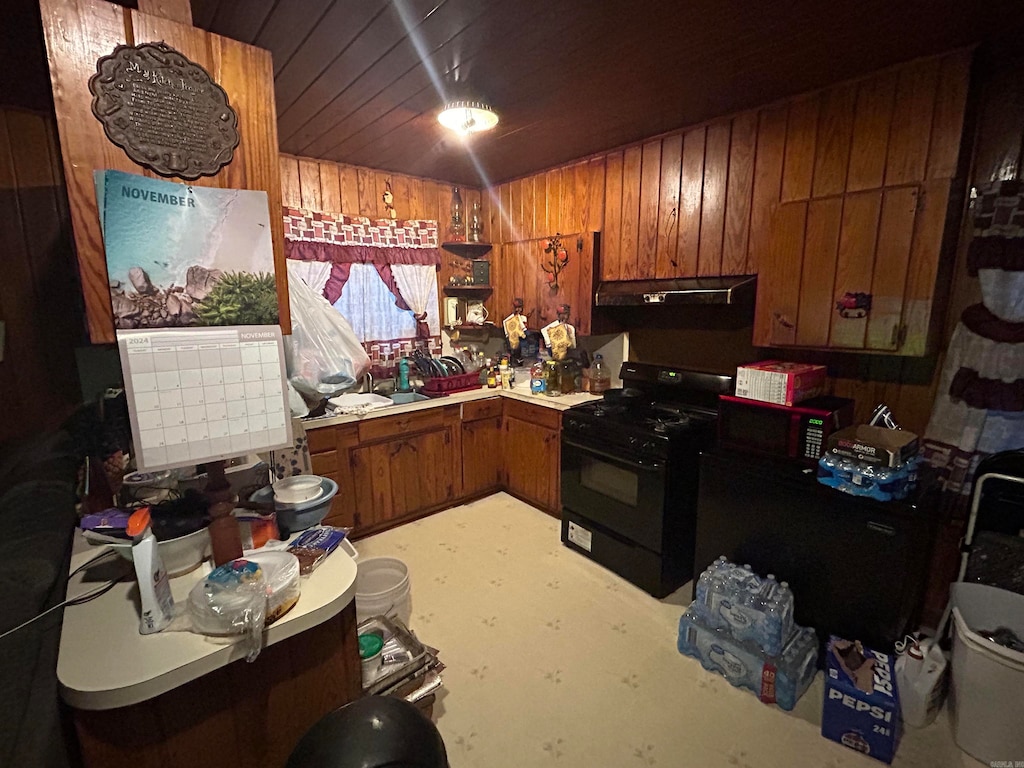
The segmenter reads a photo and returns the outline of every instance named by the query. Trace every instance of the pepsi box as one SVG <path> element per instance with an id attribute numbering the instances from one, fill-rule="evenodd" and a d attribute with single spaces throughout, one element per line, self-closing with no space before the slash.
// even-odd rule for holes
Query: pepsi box
<path id="1" fill-rule="evenodd" d="M 894 666 L 894 656 L 869 649 L 860 644 L 833 636 L 829 639 L 826 662 L 825 688 L 821 731 L 823 736 L 886 763 L 892 762 L 901 733 L 899 702 Z"/>

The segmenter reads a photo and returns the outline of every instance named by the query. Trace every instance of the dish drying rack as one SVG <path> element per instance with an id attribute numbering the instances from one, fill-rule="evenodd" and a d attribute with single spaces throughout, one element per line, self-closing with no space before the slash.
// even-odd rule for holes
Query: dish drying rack
<path id="1" fill-rule="evenodd" d="M 418 390 L 429 397 L 441 397 L 453 393 L 478 389 L 480 385 L 479 381 L 480 375 L 478 371 L 442 377 L 435 377 L 425 378 L 423 386 Z"/>

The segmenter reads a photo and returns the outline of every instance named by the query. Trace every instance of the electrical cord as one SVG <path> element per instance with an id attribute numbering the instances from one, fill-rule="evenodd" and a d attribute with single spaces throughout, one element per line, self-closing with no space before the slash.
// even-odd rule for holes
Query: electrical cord
<path id="1" fill-rule="evenodd" d="M 124 580 L 130 575 L 127 569 L 120 576 L 92 590 L 65 600 L 55 605 L 18 625 L 0 634 L 0 640 L 34 623 L 56 610 L 69 606 L 75 606 L 84 604 L 99 597 L 108 592 L 118 583 Z M 69 579 L 88 567 L 117 553 L 112 550 L 107 550 L 92 558 L 77 568 L 69 575 Z"/>

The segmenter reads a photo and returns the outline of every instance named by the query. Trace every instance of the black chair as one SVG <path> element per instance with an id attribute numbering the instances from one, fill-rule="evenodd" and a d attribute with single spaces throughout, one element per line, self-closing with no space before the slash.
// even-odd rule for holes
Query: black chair
<path id="1" fill-rule="evenodd" d="M 369 696 L 350 703 L 326 715 L 305 734 L 289 757 L 286 768 L 449 768 L 444 743 L 435 725 L 415 705 L 398 698 L 387 696 Z"/>

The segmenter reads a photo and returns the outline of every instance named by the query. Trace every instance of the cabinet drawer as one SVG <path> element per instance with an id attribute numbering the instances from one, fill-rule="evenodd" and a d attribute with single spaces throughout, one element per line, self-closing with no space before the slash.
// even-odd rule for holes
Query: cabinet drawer
<path id="1" fill-rule="evenodd" d="M 505 415 L 510 417 L 519 419 L 548 429 L 559 430 L 561 421 L 561 411 L 554 409 L 506 399 L 505 406 Z"/>
<path id="2" fill-rule="evenodd" d="M 432 408 L 425 411 L 373 419 L 359 424 L 359 435 L 360 443 L 409 433 L 438 429 L 444 426 L 445 416 L 443 408 Z"/>
<path id="3" fill-rule="evenodd" d="M 327 451 L 334 451 L 337 445 L 337 429 L 334 427 L 324 427 L 315 429 L 310 429 L 306 432 L 308 447 L 311 454 Z"/>
<path id="4" fill-rule="evenodd" d="M 311 454 L 311 468 L 314 475 L 326 476 L 337 471 L 337 452 L 333 450 Z"/>
<path id="5" fill-rule="evenodd" d="M 500 416 L 502 412 L 502 402 L 501 398 L 496 397 L 479 400 L 466 402 L 462 404 L 462 421 L 472 421 L 490 418 Z"/>

